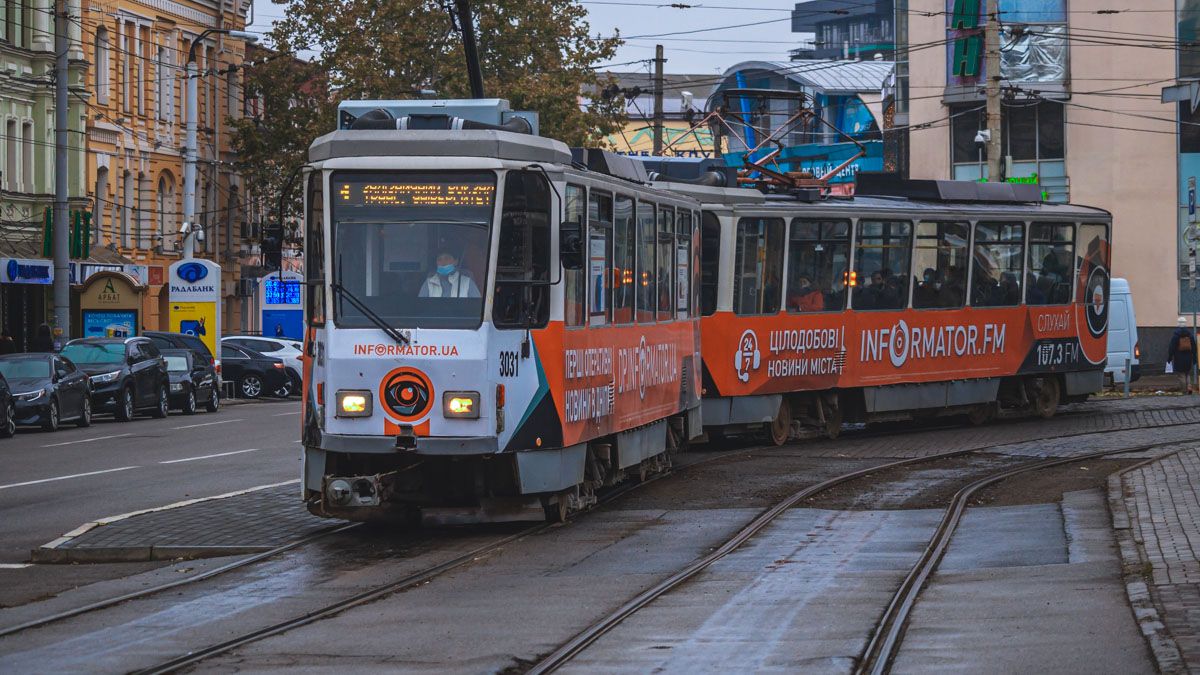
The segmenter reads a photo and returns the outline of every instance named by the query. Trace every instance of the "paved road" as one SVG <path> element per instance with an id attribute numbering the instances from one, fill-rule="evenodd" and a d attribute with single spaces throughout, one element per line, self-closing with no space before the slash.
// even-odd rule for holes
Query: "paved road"
<path id="1" fill-rule="evenodd" d="M 4 470 L 0 474 L 0 565 L 27 561 L 30 550 L 86 522 L 110 516 L 299 478 L 300 452 L 298 443 L 299 403 L 290 401 L 253 403 L 225 406 L 216 414 L 174 415 L 162 420 L 140 417 L 129 423 L 117 423 L 106 416 L 87 429 L 66 428 L 54 433 L 22 429 L 15 438 L 0 441 Z"/>

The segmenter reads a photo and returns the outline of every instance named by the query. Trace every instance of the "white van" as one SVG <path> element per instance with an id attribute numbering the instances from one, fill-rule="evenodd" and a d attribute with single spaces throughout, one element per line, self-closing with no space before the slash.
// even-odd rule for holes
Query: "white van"
<path id="1" fill-rule="evenodd" d="M 1135 381 L 1140 378 L 1140 352 L 1134 308 L 1130 288 L 1127 280 L 1113 277 L 1110 281 L 1109 304 L 1109 317 L 1107 335 L 1107 363 L 1105 372 L 1114 384 L 1124 384 L 1126 360 L 1130 360 L 1131 368 L 1130 382 Z"/>

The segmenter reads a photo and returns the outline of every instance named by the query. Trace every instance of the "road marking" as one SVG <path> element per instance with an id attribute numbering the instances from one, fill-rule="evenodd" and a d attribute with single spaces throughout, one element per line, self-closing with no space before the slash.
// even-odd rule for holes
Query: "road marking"
<path id="1" fill-rule="evenodd" d="M 57 447 L 75 444 L 87 443 L 97 441 L 131 436 L 133 433 L 127 433 L 123 434 L 119 434 L 97 437 L 64 442 L 45 445 L 41 446 L 43 448 L 48 448 Z"/>
<path id="2" fill-rule="evenodd" d="M 279 413 L 272 416 L 286 416 L 299 415 L 301 411 L 293 411 L 291 412 Z"/>
<path id="3" fill-rule="evenodd" d="M 57 548 L 66 542 L 87 532 L 96 527 L 113 523 L 136 516 L 168 510 L 203 502 L 228 498 L 276 487 L 300 483 L 300 479 L 292 479 L 287 481 L 272 484 L 262 485 L 209 497 L 188 499 L 163 506 L 139 510 L 100 519 L 86 523 L 67 533 L 57 539 L 42 546 L 41 548 Z"/>
<path id="4" fill-rule="evenodd" d="M 62 476 L 18 483 L 4 485 L 0 485 L 0 490 L 63 480 L 129 470 L 139 468 L 139 466 L 128 466 L 118 468 L 89 472 Z"/>
<path id="5" fill-rule="evenodd" d="M 249 449 L 192 457 L 172 460 L 162 461 L 158 462 L 161 464 L 170 464 L 194 461 L 240 454 L 257 451 L 260 449 L 254 448 L 253 449 Z"/>
<path id="6" fill-rule="evenodd" d="M 26 568 L 32 566 L 32 563 L 0 563 L 0 569 L 21 569 Z"/>
<path id="7" fill-rule="evenodd" d="M 244 421 L 244 418 L 236 418 L 232 419 L 203 423 L 174 427 L 173 430 L 179 430 L 223 424 L 240 421 Z"/>

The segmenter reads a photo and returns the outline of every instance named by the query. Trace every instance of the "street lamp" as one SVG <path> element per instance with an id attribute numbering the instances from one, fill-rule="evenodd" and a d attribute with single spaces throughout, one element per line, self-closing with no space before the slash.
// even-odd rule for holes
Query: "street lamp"
<path id="1" fill-rule="evenodd" d="M 194 256 L 194 245 L 196 230 L 194 223 L 195 217 L 195 200 L 196 186 L 198 93 L 197 89 L 198 71 L 196 61 L 196 47 L 208 36 L 214 34 L 223 34 L 255 44 L 258 40 L 257 35 L 244 31 L 225 29 L 207 29 L 198 35 L 191 43 L 189 48 L 185 74 L 186 74 L 186 130 L 184 164 L 184 222 L 180 231 L 184 235 L 183 246 L 183 257 L 188 260 Z"/>

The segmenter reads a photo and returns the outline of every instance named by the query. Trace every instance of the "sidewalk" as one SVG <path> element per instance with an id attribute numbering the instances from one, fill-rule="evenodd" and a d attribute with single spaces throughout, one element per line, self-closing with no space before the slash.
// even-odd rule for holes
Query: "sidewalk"
<path id="1" fill-rule="evenodd" d="M 1109 497 L 1114 526 L 1124 565 L 1126 585 L 1133 609 L 1162 673 L 1200 672 L 1200 447 L 1192 446 L 1137 466 L 1109 478 Z"/>

